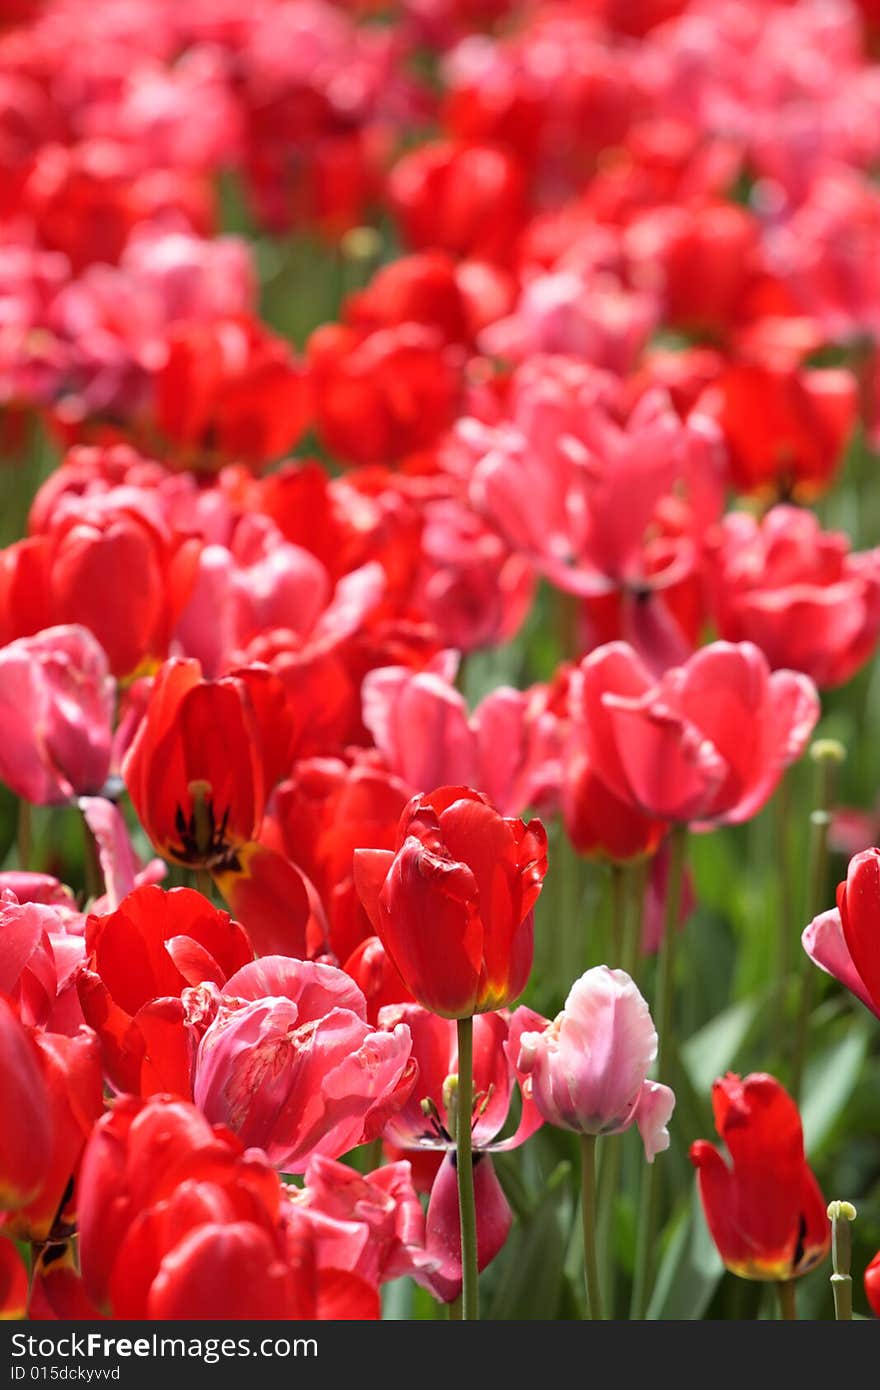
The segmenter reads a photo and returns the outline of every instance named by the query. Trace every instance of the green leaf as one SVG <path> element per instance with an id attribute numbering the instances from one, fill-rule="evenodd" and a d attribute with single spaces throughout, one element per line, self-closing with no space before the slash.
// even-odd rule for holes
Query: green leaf
<path id="1" fill-rule="evenodd" d="M 807 1155 L 815 1157 L 831 1136 L 837 1123 L 847 1106 L 859 1080 L 865 1060 L 872 1030 L 877 1025 L 872 1025 L 867 1018 L 854 1019 L 845 1021 L 845 1030 L 840 1038 L 824 1050 L 807 1068 L 804 1089 L 805 1098 L 801 1109 Z"/>
<path id="2" fill-rule="evenodd" d="M 732 1068 L 758 1016 L 762 999 L 751 997 L 729 1007 L 693 1034 L 681 1049 L 682 1060 L 697 1093 L 703 1095 L 709 1091 L 713 1082 Z"/>
<path id="3" fill-rule="evenodd" d="M 649 1319 L 678 1320 L 697 1320 L 703 1316 L 724 1273 L 724 1268 L 709 1234 L 696 1190 L 689 1201 L 679 1209 L 673 1219 L 673 1228 L 659 1269 L 647 1315 Z"/>
<path id="4" fill-rule="evenodd" d="M 497 1263 L 504 1266 L 498 1270 L 494 1294 L 489 1305 L 488 1316 L 493 1320 L 554 1320 L 558 1318 L 564 1291 L 563 1268 L 573 1205 L 553 1179 L 531 1219 L 515 1229 Z M 559 1166 L 567 1172 L 569 1165 Z"/>

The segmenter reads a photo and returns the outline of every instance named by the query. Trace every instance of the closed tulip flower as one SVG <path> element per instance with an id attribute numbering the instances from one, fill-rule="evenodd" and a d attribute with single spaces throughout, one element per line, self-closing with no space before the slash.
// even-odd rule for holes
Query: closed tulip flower
<path id="1" fill-rule="evenodd" d="M 854 856 L 849 863 L 846 880 L 837 888 L 837 907 L 816 917 L 803 932 L 802 941 L 805 951 L 814 963 L 849 989 L 872 1012 L 880 1018 L 880 939 L 876 925 L 880 917 L 880 849 L 871 848 Z"/>
<path id="2" fill-rule="evenodd" d="M 794 1101 L 774 1077 L 759 1072 L 743 1079 L 731 1073 L 714 1083 L 712 1097 L 716 1127 L 730 1154 L 729 1164 L 714 1145 L 703 1139 L 691 1145 L 690 1156 L 698 1174 L 699 1190 L 709 1230 L 725 1266 L 742 1278 L 787 1282 L 807 1272 L 825 1258 L 831 1241 L 825 1202 L 813 1173 L 805 1160 L 801 1119 Z"/>
<path id="3" fill-rule="evenodd" d="M 522 992 L 529 976 L 533 952 L 533 910 L 547 869 L 546 834 L 542 822 L 503 818 L 485 797 L 467 787 L 443 787 L 427 796 L 413 798 L 400 820 L 397 851 L 359 850 L 354 855 L 355 882 L 371 921 L 409 990 L 422 1006 L 444 1017 L 461 1019 L 507 1005 Z"/>
<path id="4" fill-rule="evenodd" d="M 35 804 L 63 804 L 75 795 L 99 792 L 109 774 L 115 689 L 105 653 L 88 629 L 73 625 L 48 628 L 32 637 L 19 638 L 0 650 L 0 710 L 5 735 L 0 746 L 0 779 L 20 796 Z"/>
<path id="5" fill-rule="evenodd" d="M 657 1052 L 657 1034 L 646 1002 L 626 972 L 601 966 L 589 970 L 572 986 L 562 1012 L 543 1030 L 520 1035 L 517 1067 L 540 1114 L 550 1124 L 585 1135 L 615 1135 L 637 1123 L 649 1162 L 669 1145 L 668 1123 L 676 1100 L 670 1088 L 646 1079 Z"/>

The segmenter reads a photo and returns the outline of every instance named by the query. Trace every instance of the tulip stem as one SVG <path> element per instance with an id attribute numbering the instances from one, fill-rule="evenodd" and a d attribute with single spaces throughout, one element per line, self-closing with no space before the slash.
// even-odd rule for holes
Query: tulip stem
<path id="1" fill-rule="evenodd" d="M 471 1128 L 473 1101 L 473 1017 L 467 1017 L 457 1021 L 458 1045 L 458 1084 L 457 1097 L 456 1154 L 461 1240 L 462 1287 L 462 1320 L 477 1320 L 479 1316 L 478 1301 L 478 1280 L 477 1239 Z"/>
<path id="2" fill-rule="evenodd" d="M 622 964 L 626 923 L 627 901 L 627 872 L 625 866 L 619 863 L 612 862 L 610 866 L 611 912 L 611 958 L 615 966 Z"/>
<path id="3" fill-rule="evenodd" d="M 814 808 L 810 816 L 810 831 L 808 861 L 808 896 L 806 922 L 811 922 L 826 906 L 828 871 L 828 836 L 834 799 L 834 771 L 846 755 L 843 746 L 834 740 L 823 739 L 815 741 L 810 750 L 810 756 L 816 768 L 816 786 Z M 809 1027 L 813 1004 L 816 969 L 808 956 L 804 955 L 799 974 L 800 987 L 797 1018 L 795 1024 L 791 1079 L 791 1093 L 796 1102 L 800 1100 L 809 1036 Z"/>
<path id="4" fill-rule="evenodd" d="M 776 841 L 779 869 L 779 903 L 776 936 L 776 978 L 778 991 L 773 1026 L 775 1030 L 774 1051 L 780 1058 L 785 1056 L 785 1041 L 788 1034 L 789 1004 L 789 987 L 792 973 L 794 940 L 797 930 L 797 871 L 793 862 L 791 826 L 792 814 L 792 775 L 789 771 L 780 782 L 775 799 Z"/>
<path id="5" fill-rule="evenodd" d="M 659 1081 L 667 1083 L 667 1058 L 674 1054 L 672 1038 L 675 950 L 681 906 L 687 846 L 687 824 L 674 826 L 670 836 L 669 863 L 663 931 L 657 971 L 655 1021 L 658 1032 L 658 1049 L 656 1063 L 656 1074 Z M 639 1223 L 634 1280 L 631 1307 L 631 1318 L 645 1319 L 653 1286 L 660 1199 L 660 1183 L 658 1166 L 652 1162 L 643 1173 L 640 1194 Z"/>
<path id="6" fill-rule="evenodd" d="M 587 1298 L 587 1315 L 589 1319 L 601 1321 L 604 1317 L 600 1284 L 596 1242 L 596 1136 L 592 1134 L 581 1134 L 582 1197 L 582 1213 L 585 1279 Z"/>
<path id="7" fill-rule="evenodd" d="M 794 1280 L 781 1280 L 776 1283 L 780 1317 L 781 1320 L 796 1320 L 796 1288 Z"/>
<path id="8" fill-rule="evenodd" d="M 84 857 L 84 870 L 86 901 L 93 901 L 99 897 L 105 888 L 104 877 L 100 861 L 100 856 L 97 842 L 84 814 L 81 814 L 81 820 L 83 835 Z"/>
<path id="9" fill-rule="evenodd" d="M 626 865 L 624 869 L 627 906 L 621 966 L 635 982 L 637 976 L 642 942 L 645 900 L 651 861 L 646 858 L 638 863 Z"/>
<path id="10" fill-rule="evenodd" d="M 211 876 L 207 869 L 200 868 L 195 871 L 196 886 L 198 891 L 210 901 L 212 897 L 212 889 L 213 885 Z"/>
<path id="11" fill-rule="evenodd" d="M 33 845 L 32 804 L 24 798 L 19 799 L 17 830 L 17 849 L 19 869 L 26 872 L 30 868 Z"/>
<path id="12" fill-rule="evenodd" d="M 831 1283 L 834 1300 L 836 1320 L 852 1320 L 851 1235 L 851 1223 L 856 1217 L 855 1207 L 847 1201 L 833 1201 L 828 1206 L 827 1213 L 832 1225 L 832 1268 Z"/>

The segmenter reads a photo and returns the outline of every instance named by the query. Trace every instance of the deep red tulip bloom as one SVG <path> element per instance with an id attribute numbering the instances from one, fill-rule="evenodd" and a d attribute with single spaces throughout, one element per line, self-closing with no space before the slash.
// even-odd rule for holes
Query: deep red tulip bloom
<path id="1" fill-rule="evenodd" d="M 547 868 L 547 839 L 542 822 L 503 818 L 485 797 L 467 787 L 443 787 L 427 796 L 414 798 L 401 817 L 396 851 L 357 850 L 354 860 L 355 883 L 374 927 L 408 988 L 424 1007 L 446 1018 L 462 1018 L 505 1006 L 523 991 L 531 969 L 533 950 L 533 911 Z"/>
<path id="2" fill-rule="evenodd" d="M 308 425 L 310 410 L 309 386 L 303 368 L 295 360 L 289 344 L 252 318 L 238 317 L 203 323 L 184 323 L 168 334 L 166 360 L 155 380 L 155 415 L 158 432 L 171 443 L 183 464 L 198 469 L 216 470 L 225 462 L 242 462 L 257 469 L 284 455 L 294 445 Z"/>
<path id="3" fill-rule="evenodd" d="M 562 761 L 561 807 L 567 836 L 579 854 L 623 863 L 652 855 L 658 848 L 668 828 L 667 822 L 646 816 L 629 801 L 617 797 L 594 772 L 579 740 L 575 735 Z"/>
<path id="4" fill-rule="evenodd" d="M 24 1319 L 27 1313 L 29 1298 L 29 1283 L 28 1270 L 21 1255 L 12 1240 L 0 1239 L 0 1321 Z"/>
<path id="5" fill-rule="evenodd" d="M 880 1251 L 878 1251 L 865 1270 L 864 1279 L 865 1292 L 869 1305 L 876 1316 L 880 1318 Z"/>
<path id="6" fill-rule="evenodd" d="M 80 971 L 77 986 L 85 1020 L 99 1034 L 105 1075 L 115 1089 L 143 1095 L 166 1090 L 190 1096 L 192 1067 L 199 1034 L 200 1000 L 193 996 L 187 1005 L 181 996 L 206 982 L 218 988 L 253 958 L 253 948 L 243 928 L 226 913 L 213 907 L 202 894 L 182 886 L 166 892 L 154 885 L 145 885 L 128 894 L 114 913 L 90 916 L 86 925 L 87 967 Z"/>
<path id="7" fill-rule="evenodd" d="M 827 488 L 835 475 L 855 421 L 858 406 L 856 381 L 848 371 L 837 369 L 776 368 L 745 363 L 732 366 L 701 396 L 698 411 L 716 418 L 726 438 L 732 485 L 743 494 L 771 490 L 782 499 L 796 492 L 809 497 Z"/>
<path id="8" fill-rule="evenodd" d="M 826 1203 L 804 1155 L 801 1120 L 795 1102 L 773 1076 L 757 1073 L 743 1079 L 731 1073 L 713 1084 L 713 1109 L 717 1130 L 729 1150 L 732 1167 L 712 1143 L 700 1139 L 690 1147 L 691 1160 L 697 1170 L 700 1195 L 709 1229 L 724 1263 L 733 1273 L 749 1279 L 786 1281 L 806 1273 L 824 1259 L 830 1246 L 830 1225 L 826 1213 Z"/>
<path id="9" fill-rule="evenodd" d="M 323 1263 L 312 1225 L 292 1209 L 282 1184 L 258 1149 L 245 1151 L 227 1129 L 213 1129 L 196 1107 L 171 1097 L 157 1097 L 147 1102 L 124 1096 L 96 1128 L 85 1153 L 80 1176 L 80 1259 L 86 1296 L 117 1319 L 200 1319 L 222 1320 L 377 1317 L 378 1305 L 374 1289 L 356 1276 Z"/>
<path id="10" fill-rule="evenodd" d="M 155 678 L 145 715 L 123 761 L 123 773 L 134 807 L 153 844 L 165 857 L 183 865 L 221 870 L 235 867 L 237 851 L 258 837 L 268 792 L 286 769 L 290 732 L 283 689 L 267 668 L 247 668 L 215 681 L 203 681 L 198 661 L 175 659 L 166 662 Z"/>
<path id="11" fill-rule="evenodd" d="M 360 465 L 392 462 L 433 445 L 442 432 L 453 424 L 460 395 L 460 357 L 435 330 L 410 322 L 366 334 L 341 325 L 323 325 L 312 335 L 308 347 L 317 429 L 325 446 L 344 462 Z"/>
<path id="12" fill-rule="evenodd" d="M 414 248 L 439 248 L 456 255 L 506 262 L 526 216 L 525 178 L 520 163 L 507 151 L 490 145 L 438 142 L 423 145 L 402 157 L 389 177 L 389 200 L 407 243 Z"/>
<path id="13" fill-rule="evenodd" d="M 38 1196 L 50 1172 L 53 1138 L 50 1102 L 40 1054 L 31 1031 L 22 1024 L 8 1003 L 0 997 L 0 1113 L 5 1117 L 0 1129 L 0 1211 L 16 1210 Z"/>
<path id="14" fill-rule="evenodd" d="M 880 937 L 876 928 L 880 917 L 880 849 L 870 848 L 854 856 L 849 863 L 846 880 L 837 887 L 837 909 L 818 915 L 803 932 L 802 941 L 805 950 L 814 963 L 838 980 L 880 1018 Z"/>
<path id="15" fill-rule="evenodd" d="M 393 849 L 400 817 L 412 795 L 413 787 L 375 763 L 375 754 L 353 758 L 310 758 L 297 761 L 291 778 L 278 785 L 273 801 L 270 822 L 264 829 L 262 842 L 278 847 L 305 872 L 320 896 L 328 921 L 330 950 L 343 963 L 373 931 L 356 891 L 352 874 L 353 852 L 359 848 Z"/>
<path id="16" fill-rule="evenodd" d="M 72 1037 L 35 1030 L 32 1036 L 40 1057 L 51 1137 L 48 1168 L 35 1196 L 8 1216 L 3 1228 L 13 1237 L 41 1243 L 51 1237 L 65 1238 L 74 1230 L 76 1215 L 76 1176 L 85 1143 L 105 1108 L 100 1052 L 97 1038 L 91 1029 L 83 1027 Z M 27 1119 L 22 1115 L 8 1117 L 6 1123 L 13 1127 L 24 1125 L 27 1139 Z"/>
<path id="17" fill-rule="evenodd" d="M 752 641 L 763 651 L 773 669 L 785 667 L 805 673 L 821 688 L 835 687 L 848 681 L 873 653 L 880 638 L 880 550 L 853 553 L 845 533 L 823 531 L 814 513 L 782 504 L 769 510 L 760 521 L 745 512 L 730 512 L 709 536 L 706 570 L 711 607 L 720 637 L 729 641 Z"/>

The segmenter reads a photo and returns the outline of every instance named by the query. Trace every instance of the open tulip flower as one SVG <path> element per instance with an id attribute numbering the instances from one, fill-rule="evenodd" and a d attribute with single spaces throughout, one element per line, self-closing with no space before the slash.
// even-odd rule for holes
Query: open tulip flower
<path id="1" fill-rule="evenodd" d="M 856 1317 L 880 1308 L 874 1181 L 880 1168 L 880 0 L 0 0 L 0 1320 L 474 1320 Z M 804 1133 L 835 1202 L 825 1205 L 804 1155 Z M 709 1084 L 720 1137 L 688 1148 L 708 1123 Z"/>
<path id="2" fill-rule="evenodd" d="M 730 1164 L 710 1141 L 698 1140 L 691 1147 L 691 1160 L 697 1170 L 700 1195 L 709 1229 L 722 1260 L 732 1272 L 744 1278 L 789 1282 L 814 1268 L 828 1254 L 831 1233 L 824 1200 L 815 1177 L 804 1156 L 802 1125 L 796 1104 L 774 1077 L 758 1073 L 743 1078 L 730 1074 L 714 1083 L 712 1097 L 716 1127 L 730 1154 Z"/>

